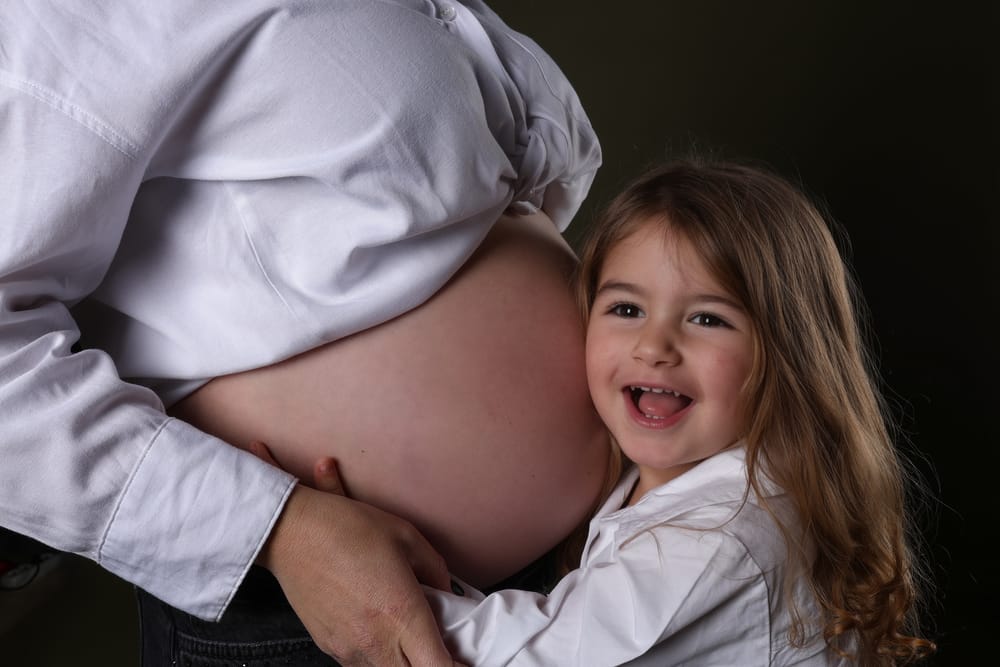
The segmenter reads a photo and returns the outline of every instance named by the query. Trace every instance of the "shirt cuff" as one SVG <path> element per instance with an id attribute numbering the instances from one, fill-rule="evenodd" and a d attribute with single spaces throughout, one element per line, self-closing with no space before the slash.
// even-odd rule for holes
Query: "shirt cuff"
<path id="1" fill-rule="evenodd" d="M 140 461 L 122 495 L 99 550 L 98 561 L 107 570 L 131 582 L 170 605 L 206 620 L 218 620 L 262 547 L 296 482 L 294 477 L 179 420 L 169 419 L 161 426 Z"/>

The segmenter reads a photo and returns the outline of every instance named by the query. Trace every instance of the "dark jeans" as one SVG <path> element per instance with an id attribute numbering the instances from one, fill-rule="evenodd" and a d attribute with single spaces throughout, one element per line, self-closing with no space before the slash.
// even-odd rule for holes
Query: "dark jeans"
<path id="1" fill-rule="evenodd" d="M 147 667 L 337 667 L 338 663 L 321 652 L 311 639 L 284 596 L 278 583 L 267 570 L 254 565 L 249 572 L 237 594 L 218 623 L 203 621 L 163 603 L 141 590 L 137 591 L 139 604 L 142 653 L 141 666 Z M 551 557 L 544 557 L 496 587 L 547 590 L 554 580 L 554 567 Z"/>
<path id="2" fill-rule="evenodd" d="M 141 667 L 294 667 L 337 667 L 338 663 L 320 651 L 314 643 L 286 600 L 277 582 L 268 571 L 254 565 L 220 621 L 216 623 L 203 621 L 163 603 L 141 590 L 137 591 L 139 603 L 142 653 Z"/>

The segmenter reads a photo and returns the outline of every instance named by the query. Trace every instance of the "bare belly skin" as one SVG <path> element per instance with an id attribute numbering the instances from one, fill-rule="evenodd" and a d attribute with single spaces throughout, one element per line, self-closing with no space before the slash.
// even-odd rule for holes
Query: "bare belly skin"
<path id="1" fill-rule="evenodd" d="M 472 259 L 437 295 L 421 307 L 387 323 L 271 366 L 215 379 L 174 406 L 170 413 L 243 448 L 256 438 L 266 442 L 281 465 L 307 483 L 315 459 L 334 455 L 349 495 L 411 520 L 445 557 L 453 573 L 478 586 L 486 587 L 513 573 L 547 551 L 590 514 L 604 479 L 608 457 L 607 436 L 590 402 L 584 373 L 583 328 L 567 282 L 577 260 L 550 222 L 540 215 L 501 219 Z"/>

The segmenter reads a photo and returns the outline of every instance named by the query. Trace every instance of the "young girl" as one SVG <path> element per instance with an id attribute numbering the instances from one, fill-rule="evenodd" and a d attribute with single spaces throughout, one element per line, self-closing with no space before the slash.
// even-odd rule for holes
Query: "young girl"
<path id="1" fill-rule="evenodd" d="M 580 299 L 588 318 L 586 356 L 590 394 L 613 439 L 630 462 L 592 521 L 580 564 L 547 595 L 507 589 L 486 596 L 467 587 L 462 595 L 427 591 L 454 656 L 472 665 L 689 665 L 887 665 L 911 662 L 934 651 L 933 644 L 915 635 L 916 567 L 908 543 L 904 470 L 891 441 L 881 400 L 872 379 L 854 311 L 854 288 L 826 223 L 806 197 L 783 179 L 761 170 L 735 164 L 674 163 L 643 175 L 613 202 L 584 245 L 578 283 Z"/>

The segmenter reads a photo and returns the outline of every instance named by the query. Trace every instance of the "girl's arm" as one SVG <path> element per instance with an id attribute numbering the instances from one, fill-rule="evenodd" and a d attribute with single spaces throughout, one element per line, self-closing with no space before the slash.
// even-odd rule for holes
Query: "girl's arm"
<path id="1" fill-rule="evenodd" d="M 540 666 L 561 665 L 680 664 L 771 664 L 771 589 L 777 590 L 778 567 L 766 576 L 742 540 L 717 530 L 691 529 L 673 525 L 657 525 L 629 538 L 626 527 L 610 537 L 591 534 L 590 554 L 586 564 L 568 574 L 549 595 L 511 589 L 487 595 L 461 581 L 454 581 L 460 595 L 425 586 L 425 592 L 454 659 L 484 667 L 495 665 Z M 322 491 L 344 495 L 334 459 L 324 456 L 313 465 L 313 484 Z M 253 442 L 249 450 L 274 465 L 278 465 L 262 442 Z"/>
<path id="2" fill-rule="evenodd" d="M 461 596 L 433 590 L 426 591 L 453 656 L 471 665 L 620 665 L 655 650 L 655 664 L 768 664 L 770 647 L 768 587 L 756 564 L 737 540 L 720 532 L 658 527 L 641 533 L 608 558 L 600 557 L 566 576 L 548 596 L 519 590 L 503 590 L 485 597 L 476 590 Z"/>

